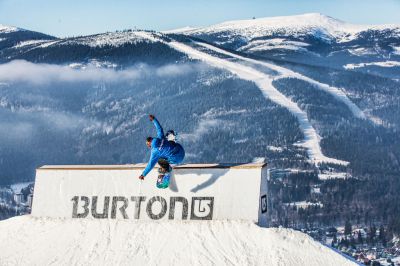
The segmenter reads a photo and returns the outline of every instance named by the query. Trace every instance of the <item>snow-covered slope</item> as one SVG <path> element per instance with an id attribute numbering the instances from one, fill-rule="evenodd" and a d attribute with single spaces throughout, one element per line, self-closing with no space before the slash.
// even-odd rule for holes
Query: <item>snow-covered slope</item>
<path id="1" fill-rule="evenodd" d="M 62 39 L 58 41 L 51 41 L 47 43 L 42 43 L 40 47 L 46 47 L 57 44 L 64 45 L 69 45 L 73 44 L 86 45 L 92 47 L 102 47 L 106 45 L 117 47 L 126 44 L 134 44 L 142 42 L 150 43 L 159 41 L 160 42 L 162 38 L 162 34 L 154 32 L 146 31 L 126 31 L 122 32 L 115 32 L 99 34 L 73 38 Z"/>
<path id="2" fill-rule="evenodd" d="M 19 28 L 11 26 L 8 26 L 0 24 L 0 33 L 7 33 L 14 32 L 20 30 Z"/>
<path id="3" fill-rule="evenodd" d="M 288 229 L 262 228 L 250 223 L 236 221 L 208 222 L 152 222 L 144 223 L 129 221 L 101 220 L 81 220 L 38 219 L 27 216 L 22 216 L 0 222 L 0 257 L 1 265 L 283 265 L 287 266 L 296 265 L 357 265 L 332 250 L 320 244 L 305 234 Z"/>
<path id="4" fill-rule="evenodd" d="M 304 35 L 312 35 L 328 41 L 335 39 L 338 41 L 348 41 L 354 38 L 359 33 L 370 29 L 373 30 L 378 30 L 400 28 L 395 25 L 357 25 L 348 23 L 317 13 L 309 13 L 295 16 L 286 16 L 262 18 L 257 19 L 230 21 L 206 27 L 183 32 L 186 34 L 196 35 L 201 34 L 211 34 L 221 32 L 230 32 L 235 35 L 240 35 L 247 39 L 251 39 L 259 37 L 271 36 L 275 34 L 285 35 L 289 35 L 294 37 Z"/>
<path id="5" fill-rule="evenodd" d="M 225 59 L 220 58 L 211 54 L 201 51 L 183 43 L 174 42 L 170 42 L 169 45 L 177 50 L 187 54 L 192 58 L 204 61 L 212 66 L 225 69 L 237 75 L 241 78 L 247 80 L 254 81 L 256 85 L 260 88 L 266 98 L 289 110 L 297 119 L 300 127 L 304 135 L 304 141 L 300 145 L 306 148 L 309 156 L 313 163 L 329 163 L 347 165 L 347 161 L 337 159 L 328 157 L 323 154 L 321 149 L 320 142 L 321 138 L 311 124 L 305 112 L 300 109 L 298 105 L 276 89 L 272 83 L 275 78 L 271 75 L 264 73 L 253 67 L 247 66 L 243 64 Z M 230 53 L 212 46 L 202 45 L 212 49 L 212 51 L 232 56 Z M 354 105 L 359 111 L 354 113 L 358 114 L 363 118 L 363 113 Z M 341 98 L 347 99 L 345 95 Z M 339 99 L 340 95 L 336 95 Z"/>

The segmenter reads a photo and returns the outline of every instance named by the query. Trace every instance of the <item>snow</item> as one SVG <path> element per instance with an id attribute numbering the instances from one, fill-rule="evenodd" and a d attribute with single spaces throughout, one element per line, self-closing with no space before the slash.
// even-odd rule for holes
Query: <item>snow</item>
<path id="1" fill-rule="evenodd" d="M 368 48 L 356 48 L 354 49 L 348 49 L 348 52 L 352 54 L 352 55 L 359 56 L 373 55 L 377 53 L 376 52 L 374 49 Z"/>
<path id="2" fill-rule="evenodd" d="M 285 39 L 279 38 L 275 38 L 273 39 L 265 40 L 261 40 L 251 41 L 246 45 L 239 48 L 238 51 L 262 51 L 278 49 L 294 50 L 307 51 L 305 47 L 309 46 L 309 44 L 302 42 L 294 41 L 290 41 Z"/>
<path id="3" fill-rule="evenodd" d="M 398 67 L 400 66 L 400 62 L 396 61 L 383 61 L 381 62 L 371 62 L 365 63 L 351 64 L 347 64 L 343 66 L 346 69 L 353 69 L 365 67 L 370 66 L 390 67 Z"/>
<path id="4" fill-rule="evenodd" d="M 33 182 L 25 182 L 21 183 L 17 183 L 13 184 L 10 186 L 12 190 L 16 193 L 20 193 L 22 189 L 28 187 L 28 185 L 33 184 Z"/>
<path id="5" fill-rule="evenodd" d="M 200 51 L 185 44 L 176 42 L 170 42 L 169 45 L 173 48 L 184 53 L 193 58 L 207 62 L 207 63 L 216 67 L 225 69 L 235 74 L 241 78 L 246 80 L 253 81 L 262 91 L 265 97 L 287 109 L 298 119 L 300 127 L 303 132 L 305 137 L 304 141 L 301 145 L 306 148 L 307 148 L 309 157 L 314 163 L 318 163 L 323 162 L 347 165 L 348 162 L 324 156 L 321 150 L 320 143 L 320 137 L 312 126 L 307 117 L 307 114 L 299 108 L 297 104 L 292 101 L 280 92 L 272 85 L 273 77 L 270 76 L 251 67 L 235 62 L 222 59 Z M 252 60 L 232 54 L 228 52 L 210 45 L 204 44 L 200 44 L 216 52 L 226 54 L 238 58 L 248 60 Z M 271 64 L 275 69 L 275 66 Z"/>
<path id="6" fill-rule="evenodd" d="M 283 150 L 283 148 L 282 147 L 278 147 L 270 145 L 266 147 L 268 148 L 267 149 L 271 151 L 280 152 L 284 151 Z"/>
<path id="7" fill-rule="evenodd" d="M 399 55 L 400 55 L 400 46 L 397 46 L 391 45 L 392 49 L 393 47 L 394 52 L 392 53 Z"/>
<path id="8" fill-rule="evenodd" d="M 339 42 L 346 42 L 356 38 L 357 34 L 370 29 L 374 30 L 393 29 L 399 28 L 399 25 L 357 25 L 348 23 L 317 13 L 310 13 L 306 14 L 291 16 L 285 16 L 261 18 L 248 20 L 241 20 L 224 22 L 219 24 L 184 32 L 191 35 L 202 34 L 224 33 L 229 32 L 235 35 L 240 35 L 244 37 L 248 40 L 259 37 L 271 36 L 278 33 L 290 35 L 295 37 L 306 34 L 311 34 L 316 36 L 329 42 L 330 40 L 335 39 Z"/>
<path id="9" fill-rule="evenodd" d="M 325 172 L 327 173 L 322 173 L 318 174 L 318 178 L 321 180 L 336 179 L 346 179 L 350 177 L 346 172 Z"/>
<path id="10" fill-rule="evenodd" d="M 24 41 L 19 43 L 12 48 L 19 48 L 27 46 L 40 44 L 43 43 L 49 42 L 51 40 L 27 40 L 29 41 Z"/>
<path id="11" fill-rule="evenodd" d="M 46 42 L 40 45 L 39 47 L 44 48 L 46 48 L 50 46 L 60 42 L 60 40 L 58 40 L 54 41 Z"/>
<path id="12" fill-rule="evenodd" d="M 106 45 L 117 47 L 123 45 L 127 43 L 134 44 L 142 42 L 152 43 L 153 42 L 161 42 L 161 33 L 150 32 L 144 31 L 126 31 L 124 32 L 117 32 L 100 34 L 82 37 L 77 38 L 73 39 L 68 39 L 60 43 L 64 45 L 77 44 L 87 45 L 91 47 L 102 47 Z"/>
<path id="13" fill-rule="evenodd" d="M 357 106 L 348 98 L 343 89 L 336 88 L 323 83 L 317 81 L 298 73 L 286 68 L 269 63 L 252 59 L 237 55 L 227 51 L 205 43 L 196 42 L 197 45 L 200 45 L 216 52 L 230 56 L 247 62 L 264 66 L 278 72 L 279 76 L 274 79 L 285 78 L 294 78 L 302 80 L 306 82 L 310 83 L 320 89 L 332 95 L 336 99 L 346 104 L 355 117 L 365 119 L 366 117 L 362 110 Z"/>
<path id="14" fill-rule="evenodd" d="M 186 27 L 178 28 L 179 29 L 175 29 L 163 31 L 160 31 L 165 34 L 180 34 L 184 33 L 188 31 L 192 31 L 198 28 L 187 26 Z"/>
<path id="15" fill-rule="evenodd" d="M 19 28 L 11 26 L 7 26 L 0 24 L 0 33 L 8 33 L 15 32 L 19 30 Z"/>
<path id="16" fill-rule="evenodd" d="M 314 202 L 316 203 L 305 201 L 300 201 L 296 202 L 287 203 L 284 205 L 291 206 L 295 206 L 299 208 L 306 209 L 309 207 L 317 206 L 322 207 L 323 207 L 323 204 L 319 202 Z"/>
<path id="17" fill-rule="evenodd" d="M 278 228 L 262 228 L 252 223 L 237 221 L 209 221 L 187 222 L 172 221 L 166 222 L 144 222 L 92 219 L 63 219 L 35 218 L 28 216 L 19 216 L 0 222 L 0 260 L 2 265 L 183 265 L 283 265 L 287 266 L 296 265 L 356 265 L 329 248 L 315 241 L 310 237 L 300 232 L 288 229 Z"/>

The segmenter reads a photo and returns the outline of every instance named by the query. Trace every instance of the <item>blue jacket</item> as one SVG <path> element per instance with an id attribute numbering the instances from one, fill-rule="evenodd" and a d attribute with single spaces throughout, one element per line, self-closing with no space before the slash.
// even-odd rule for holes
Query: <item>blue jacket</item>
<path id="1" fill-rule="evenodd" d="M 160 124 L 156 118 L 153 121 L 157 131 L 157 138 L 153 138 L 151 145 L 151 156 L 146 168 L 141 175 L 145 176 L 151 171 L 157 162 L 161 158 L 165 159 L 171 164 L 177 164 L 182 162 L 185 156 L 185 152 L 183 148 L 180 144 L 173 142 L 169 141 L 165 138 L 163 130 Z"/>

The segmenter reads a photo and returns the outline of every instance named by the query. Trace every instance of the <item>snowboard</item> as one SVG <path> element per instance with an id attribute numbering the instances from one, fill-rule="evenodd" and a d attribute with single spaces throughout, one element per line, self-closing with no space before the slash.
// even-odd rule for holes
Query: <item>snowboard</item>
<path id="1" fill-rule="evenodd" d="M 159 174 L 158 179 L 157 177 L 157 182 L 156 184 L 157 188 L 162 189 L 168 188 L 168 187 L 170 183 L 171 176 L 171 172 L 168 172 L 164 174 Z"/>

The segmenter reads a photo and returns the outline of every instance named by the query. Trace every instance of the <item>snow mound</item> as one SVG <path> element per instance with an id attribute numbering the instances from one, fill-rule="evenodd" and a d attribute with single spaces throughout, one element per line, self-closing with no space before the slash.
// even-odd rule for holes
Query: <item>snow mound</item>
<path id="1" fill-rule="evenodd" d="M 143 222 L 108 220 L 53 219 L 35 218 L 28 216 L 20 216 L 0 222 L 0 260 L 2 265 L 146 265 L 307 265 L 356 265 L 332 250 L 322 245 L 303 233 L 287 229 L 263 228 L 251 223 L 236 221 L 184 222 L 180 221 L 162 222 Z"/>

